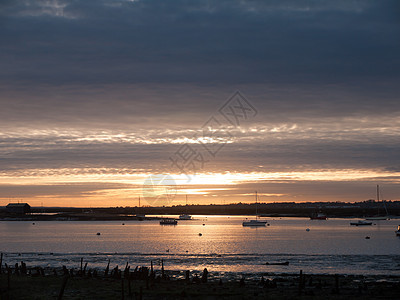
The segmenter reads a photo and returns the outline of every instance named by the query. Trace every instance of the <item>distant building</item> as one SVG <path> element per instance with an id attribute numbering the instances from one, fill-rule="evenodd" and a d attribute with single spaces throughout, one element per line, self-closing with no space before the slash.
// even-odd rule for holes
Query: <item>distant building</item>
<path id="1" fill-rule="evenodd" d="M 28 213 L 30 213 L 30 209 L 31 209 L 30 205 L 26 203 L 9 203 L 6 207 L 7 214 L 8 213 L 13 214 L 17 214 L 22 215 Z"/>

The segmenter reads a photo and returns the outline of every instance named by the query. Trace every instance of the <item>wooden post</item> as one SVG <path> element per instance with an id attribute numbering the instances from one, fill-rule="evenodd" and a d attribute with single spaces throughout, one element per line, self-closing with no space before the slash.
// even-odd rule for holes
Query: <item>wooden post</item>
<path id="1" fill-rule="evenodd" d="M 163 258 L 161 261 L 162 267 L 162 271 L 161 269 L 162 273 L 162 279 L 165 279 L 164 265 Z"/>
<path id="2" fill-rule="evenodd" d="M 2 267 L 3 253 L 1 253 L 0 256 L 0 274 L 2 274 Z"/>
<path id="3" fill-rule="evenodd" d="M 191 271 L 187 270 L 185 276 L 186 283 L 187 281 L 189 284 L 190 280 L 190 272 Z"/>
<path id="4" fill-rule="evenodd" d="M 105 270 L 105 275 L 103 276 L 107 276 L 109 271 L 110 260 L 109 258 L 107 266 Z"/>
<path id="5" fill-rule="evenodd" d="M 201 279 L 202 283 L 207 283 L 208 279 L 208 271 L 206 267 L 203 271 L 202 277 Z"/>
<path id="6" fill-rule="evenodd" d="M 64 291 L 66 286 L 66 284 L 68 280 L 68 276 L 64 276 L 63 279 L 62 285 L 59 293 L 58 300 L 61 300 L 63 296 Z"/>
<path id="7" fill-rule="evenodd" d="M 85 275 L 88 263 L 87 261 L 84 266 L 83 273 L 82 275 L 84 276 Z"/>

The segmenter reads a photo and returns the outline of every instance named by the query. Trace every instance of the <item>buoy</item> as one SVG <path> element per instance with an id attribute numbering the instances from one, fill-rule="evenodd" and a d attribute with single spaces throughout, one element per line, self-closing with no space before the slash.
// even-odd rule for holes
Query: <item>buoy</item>
<path id="1" fill-rule="evenodd" d="M 202 233 L 199 233 L 199 236 L 202 236 Z"/>
<path id="2" fill-rule="evenodd" d="M 267 226 L 270 226 L 269 222 L 268 224 L 267 222 Z"/>
<path id="3" fill-rule="evenodd" d="M 307 228 L 306 231 L 309 232 L 310 230 L 311 229 Z"/>
<path id="4" fill-rule="evenodd" d="M 202 225 L 205 226 L 204 222 Z"/>
<path id="5" fill-rule="evenodd" d="M 99 231 L 97 234 L 98 236 L 102 234 L 100 233 Z"/>
<path id="6" fill-rule="evenodd" d="M 370 239 L 370 237 L 368 236 L 366 236 L 365 239 Z"/>
<path id="7" fill-rule="evenodd" d="M 125 225 L 125 223 L 122 223 L 122 225 Z"/>
<path id="8" fill-rule="evenodd" d="M 32 223 L 32 225 L 35 225 L 35 223 Z"/>

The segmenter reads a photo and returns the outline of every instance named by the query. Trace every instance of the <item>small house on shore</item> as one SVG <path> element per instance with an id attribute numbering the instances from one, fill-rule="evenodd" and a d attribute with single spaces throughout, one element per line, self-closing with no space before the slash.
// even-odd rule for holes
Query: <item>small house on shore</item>
<path id="1" fill-rule="evenodd" d="M 29 213 L 30 213 L 31 209 L 30 205 L 27 203 L 9 203 L 6 207 L 6 212 L 10 214 L 14 214 L 23 215 Z"/>

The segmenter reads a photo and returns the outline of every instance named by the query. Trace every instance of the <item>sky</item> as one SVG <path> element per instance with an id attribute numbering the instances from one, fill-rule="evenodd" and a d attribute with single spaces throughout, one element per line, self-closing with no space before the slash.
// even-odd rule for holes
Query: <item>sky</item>
<path id="1" fill-rule="evenodd" d="M 74 206 L 78 207 L 137 206 L 141 197 L 141 205 L 172 205 L 189 204 L 213 204 L 253 202 L 257 191 L 261 202 L 345 201 L 354 202 L 376 198 L 376 184 L 381 186 L 381 199 L 400 200 L 400 100 L 400 3 L 396 1 L 337 1 L 177 0 L 79 0 L 67 1 L 35 0 L 5 0 L 0 3 L 0 205 L 20 201 L 36 206 Z"/>

